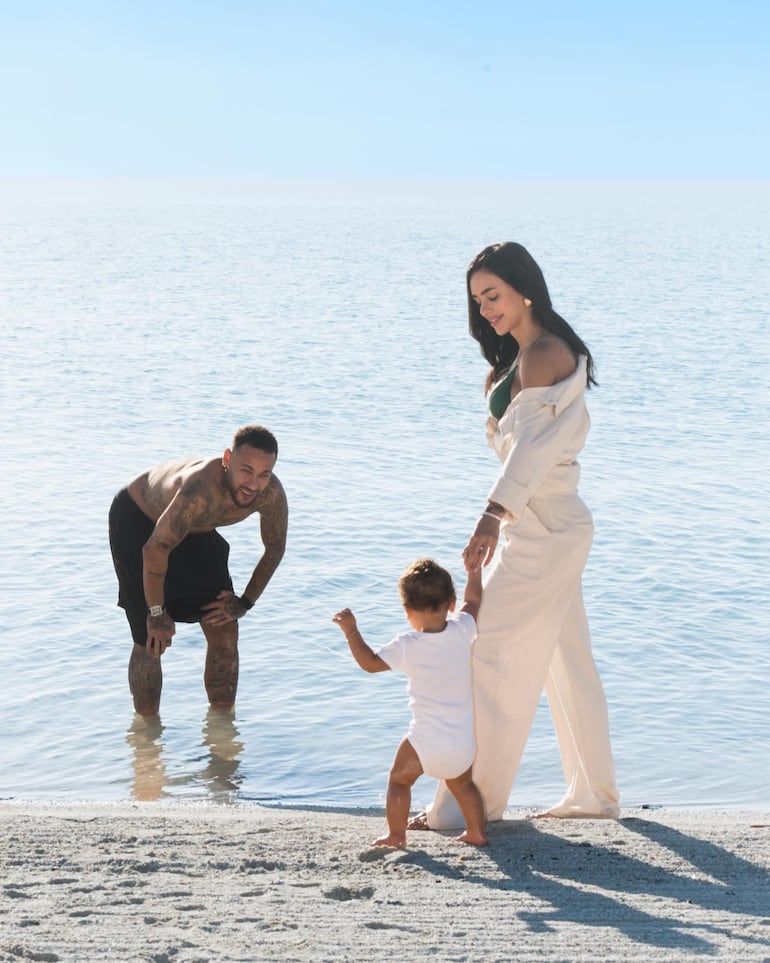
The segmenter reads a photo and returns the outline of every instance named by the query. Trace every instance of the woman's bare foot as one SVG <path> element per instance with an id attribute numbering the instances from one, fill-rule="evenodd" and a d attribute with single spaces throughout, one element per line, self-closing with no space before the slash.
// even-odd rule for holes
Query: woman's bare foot
<path id="1" fill-rule="evenodd" d="M 372 846 L 377 847 L 385 847 L 406 849 L 406 838 L 405 834 L 399 833 L 389 833 L 387 836 L 379 838 L 372 843 Z"/>
<path id="2" fill-rule="evenodd" d="M 431 829 L 428 823 L 427 815 L 425 811 L 421 811 L 411 818 L 407 823 L 407 830 L 426 831 Z"/>
<path id="3" fill-rule="evenodd" d="M 477 846 L 483 846 L 488 845 L 489 841 L 488 838 L 483 831 L 474 831 L 466 830 L 458 836 L 454 837 L 454 841 Z"/>
<path id="4" fill-rule="evenodd" d="M 615 820 L 619 818 L 619 813 L 614 812 L 600 813 L 584 812 L 577 810 L 573 811 L 564 811 L 560 812 L 546 811 L 540 812 L 527 818 L 534 819 L 613 819 Z"/>

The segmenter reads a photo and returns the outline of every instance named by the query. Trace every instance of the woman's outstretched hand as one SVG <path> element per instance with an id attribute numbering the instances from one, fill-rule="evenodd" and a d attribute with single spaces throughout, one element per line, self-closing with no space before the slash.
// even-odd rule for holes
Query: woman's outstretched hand
<path id="1" fill-rule="evenodd" d="M 479 519 L 468 544 L 463 551 L 462 556 L 466 571 L 474 571 L 489 564 L 492 560 L 496 549 L 499 535 L 500 521 L 488 515 L 482 515 Z"/>

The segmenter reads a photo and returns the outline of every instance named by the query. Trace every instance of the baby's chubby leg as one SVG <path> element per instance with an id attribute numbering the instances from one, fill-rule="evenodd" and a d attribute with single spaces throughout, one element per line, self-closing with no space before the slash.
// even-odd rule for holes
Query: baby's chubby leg
<path id="1" fill-rule="evenodd" d="M 472 778 L 472 769 L 470 768 L 458 777 L 446 780 L 446 785 L 457 801 L 466 822 L 466 830 L 455 838 L 461 842 L 479 846 L 488 845 L 488 838 L 485 831 L 485 819 L 483 802 L 479 791 Z"/>
<path id="2" fill-rule="evenodd" d="M 424 771 L 416 752 L 408 739 L 404 738 L 398 748 L 389 775 L 386 803 L 386 815 L 389 831 L 388 835 L 375 840 L 372 845 L 401 848 L 406 848 L 406 830 L 411 801 L 411 787 Z"/>

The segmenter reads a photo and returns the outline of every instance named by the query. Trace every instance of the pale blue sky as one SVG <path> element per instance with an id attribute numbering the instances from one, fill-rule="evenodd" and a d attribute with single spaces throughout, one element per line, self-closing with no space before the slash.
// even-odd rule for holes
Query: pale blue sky
<path id="1" fill-rule="evenodd" d="M 0 0 L 0 175 L 499 178 L 504 177 L 770 178 L 770 1 L 726 0 L 714 7 L 702 0 L 529 0 L 489 0 L 485 4 L 440 0 L 325 0 L 253 0 Z"/>

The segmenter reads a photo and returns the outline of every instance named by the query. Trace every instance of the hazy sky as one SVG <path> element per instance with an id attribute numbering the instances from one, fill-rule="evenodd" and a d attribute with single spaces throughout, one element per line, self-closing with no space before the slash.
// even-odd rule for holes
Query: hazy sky
<path id="1" fill-rule="evenodd" d="M 408 177 L 603 177 L 770 178 L 770 0 L 591 0 L 489 0 L 477 4 L 455 0 L 252 0 L 0 0 L 0 175 L 108 175 Z"/>

